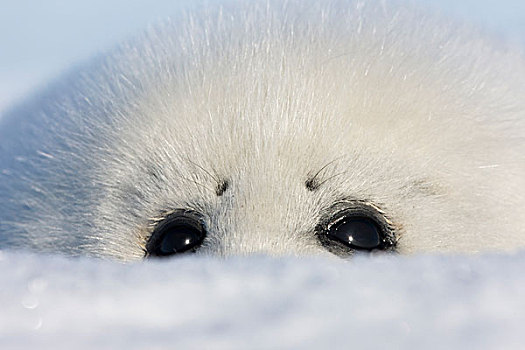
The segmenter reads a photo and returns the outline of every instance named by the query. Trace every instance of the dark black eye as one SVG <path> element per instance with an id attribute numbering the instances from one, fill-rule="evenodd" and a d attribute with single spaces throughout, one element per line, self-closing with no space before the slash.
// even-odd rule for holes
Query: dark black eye
<path id="1" fill-rule="evenodd" d="M 389 225 L 386 220 L 379 219 L 373 214 L 367 212 L 371 210 L 349 210 L 340 213 L 330 220 L 320 225 L 317 229 L 317 234 L 319 239 L 323 246 L 334 254 L 344 256 L 354 251 L 391 250 L 395 247 L 395 239 L 393 230 Z"/>
<path id="2" fill-rule="evenodd" d="M 206 233 L 200 216 L 194 212 L 181 210 L 173 213 L 158 224 L 146 245 L 146 256 L 157 256 L 161 257 L 186 252 L 194 252 L 202 243 L 206 235 Z"/>
<path id="3" fill-rule="evenodd" d="M 376 222 L 372 219 L 360 216 L 352 216 L 348 217 L 344 217 L 329 227 L 327 233 L 329 237 L 338 241 L 350 247 L 355 249 L 370 250 L 379 248 L 382 242 L 382 235 L 381 230 Z"/>

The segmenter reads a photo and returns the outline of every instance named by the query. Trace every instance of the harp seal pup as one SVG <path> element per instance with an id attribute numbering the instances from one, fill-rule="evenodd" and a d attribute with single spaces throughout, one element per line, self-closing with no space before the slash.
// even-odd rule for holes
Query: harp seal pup
<path id="1" fill-rule="evenodd" d="M 399 253 L 509 251 L 525 246 L 525 132 L 525 64 L 522 56 L 507 49 L 497 49 L 477 33 L 403 5 L 376 1 L 243 1 L 210 6 L 177 17 L 83 65 L 1 117 L 0 138 L 0 240 L 2 247 L 133 260 L 149 255 L 169 255 L 186 251 L 220 255 L 263 253 L 280 255 L 329 254 L 348 256 L 355 251 L 395 250 Z"/>

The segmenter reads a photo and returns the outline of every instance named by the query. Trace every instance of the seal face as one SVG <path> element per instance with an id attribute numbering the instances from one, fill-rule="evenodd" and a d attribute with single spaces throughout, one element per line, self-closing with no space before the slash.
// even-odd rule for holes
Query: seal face
<path id="1" fill-rule="evenodd" d="M 322 0 L 256 1 L 211 5 L 166 22 L 73 71 L 2 117 L 0 125 L 0 246 L 131 260 L 188 253 L 220 255 L 264 253 L 274 255 L 335 254 L 344 258 L 359 252 L 476 252 L 484 250 L 511 250 L 525 246 L 525 117 L 525 63 L 519 53 L 499 51 L 478 34 L 403 4 L 387 4 L 383 1 Z"/>

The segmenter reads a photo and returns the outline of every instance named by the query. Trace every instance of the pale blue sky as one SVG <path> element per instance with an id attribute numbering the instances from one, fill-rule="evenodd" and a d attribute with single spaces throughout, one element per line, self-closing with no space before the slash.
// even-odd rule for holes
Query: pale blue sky
<path id="1" fill-rule="evenodd" d="M 0 0 L 0 111 L 16 99 L 75 63 L 111 46 L 115 43 L 138 32 L 148 24 L 174 13 L 182 6 L 189 6 L 191 0 L 176 1 L 172 0 L 92 0 L 88 1 L 72 0 Z M 432 7 L 463 20 L 484 26 L 488 30 L 517 42 L 525 47 L 525 0 L 412 0 Z"/>

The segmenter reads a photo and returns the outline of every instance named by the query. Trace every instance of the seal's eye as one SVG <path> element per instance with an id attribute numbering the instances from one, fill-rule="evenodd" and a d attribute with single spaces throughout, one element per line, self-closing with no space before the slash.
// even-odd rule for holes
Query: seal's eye
<path id="1" fill-rule="evenodd" d="M 205 229 L 202 223 L 201 217 L 196 213 L 189 211 L 180 210 L 173 213 L 158 224 L 146 245 L 146 255 L 162 257 L 180 253 L 191 252 L 195 252 L 197 248 L 201 245 L 206 235 Z"/>
<path id="2" fill-rule="evenodd" d="M 330 238 L 338 241 L 353 249 L 364 250 L 370 250 L 380 248 L 382 241 L 382 233 L 378 224 L 372 219 L 361 216 L 351 216 L 349 217 L 344 217 L 330 225 L 326 233 Z"/>
<path id="3" fill-rule="evenodd" d="M 340 211 L 335 215 L 328 219 L 323 220 L 316 229 L 316 234 L 321 244 L 329 251 L 335 254 L 343 257 L 348 255 L 355 251 L 395 250 L 396 244 L 396 237 L 394 229 L 384 215 L 373 208 L 361 207 L 355 207 Z"/>

